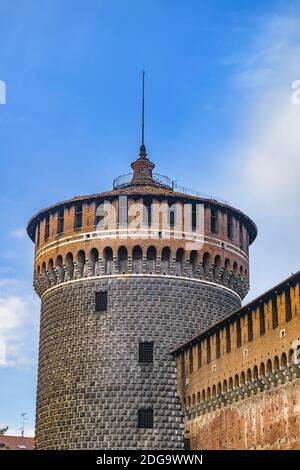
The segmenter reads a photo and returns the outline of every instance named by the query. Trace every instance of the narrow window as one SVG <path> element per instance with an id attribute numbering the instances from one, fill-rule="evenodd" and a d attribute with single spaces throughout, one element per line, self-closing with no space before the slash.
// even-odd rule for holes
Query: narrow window
<path id="1" fill-rule="evenodd" d="M 36 245 L 39 246 L 40 242 L 40 224 L 38 221 L 36 229 Z"/>
<path id="2" fill-rule="evenodd" d="M 127 227 L 128 215 L 128 207 L 127 196 L 119 196 L 119 226 L 122 227 Z"/>
<path id="3" fill-rule="evenodd" d="M 236 322 L 237 342 L 237 347 L 240 347 L 242 343 L 241 329 L 241 325 L 240 318 L 238 318 Z"/>
<path id="4" fill-rule="evenodd" d="M 198 368 L 201 368 L 202 366 L 202 346 L 200 341 L 198 344 Z"/>
<path id="5" fill-rule="evenodd" d="M 104 228 L 104 220 L 105 216 L 104 205 L 105 204 L 101 203 L 96 206 L 95 217 L 95 223 L 96 229 L 101 230 L 105 229 Z"/>
<path id="6" fill-rule="evenodd" d="M 57 234 L 59 234 L 63 233 L 64 229 L 64 209 L 62 208 L 58 210 L 57 227 Z"/>
<path id="7" fill-rule="evenodd" d="M 210 341 L 210 337 L 208 337 L 206 341 L 207 343 L 207 363 L 210 363 L 211 361 L 211 350 Z"/>
<path id="8" fill-rule="evenodd" d="M 174 228 L 175 226 L 175 211 L 173 210 L 171 210 L 169 215 L 170 219 L 170 228 Z"/>
<path id="9" fill-rule="evenodd" d="M 74 229 L 80 229 L 82 226 L 82 204 L 76 204 L 75 207 L 74 225 Z"/>
<path id="10" fill-rule="evenodd" d="M 193 347 L 190 347 L 189 352 L 189 372 L 192 373 L 193 371 Z"/>
<path id="11" fill-rule="evenodd" d="M 239 223 L 239 241 L 240 247 L 242 250 L 244 245 L 243 238 L 243 226 L 241 220 Z"/>
<path id="12" fill-rule="evenodd" d="M 253 340 L 253 325 L 252 312 L 250 312 L 247 314 L 248 324 L 248 340 L 249 342 Z"/>
<path id="13" fill-rule="evenodd" d="M 232 240 L 233 238 L 233 219 L 232 217 L 228 212 L 227 217 L 227 237 Z"/>
<path id="14" fill-rule="evenodd" d="M 285 302 L 286 318 L 286 322 L 290 321 L 292 318 L 291 300 L 290 295 L 290 289 L 288 288 L 286 288 L 285 293 Z"/>
<path id="15" fill-rule="evenodd" d="M 260 328 L 260 334 L 261 336 L 265 334 L 265 317 L 264 308 L 264 304 L 260 304 L 259 306 L 259 310 Z"/>
<path id="16" fill-rule="evenodd" d="M 218 213 L 217 209 L 213 208 L 211 208 L 211 232 L 215 234 L 219 233 L 218 232 Z"/>
<path id="17" fill-rule="evenodd" d="M 153 428 L 154 424 L 153 413 L 153 408 L 140 408 L 138 411 L 138 427 L 141 428 Z"/>
<path id="18" fill-rule="evenodd" d="M 102 312 L 107 311 L 107 291 L 103 291 L 99 292 L 96 292 L 95 295 L 95 311 L 98 312 Z"/>
<path id="19" fill-rule="evenodd" d="M 48 214 L 45 219 L 45 229 L 44 238 L 46 242 L 49 238 L 50 228 L 50 218 L 49 214 Z"/>
<path id="20" fill-rule="evenodd" d="M 230 324 L 226 325 L 226 351 L 228 354 L 231 350 L 231 345 L 230 328 Z"/>
<path id="21" fill-rule="evenodd" d="M 220 340 L 220 331 L 217 331 L 216 334 L 216 357 L 217 359 L 220 358 L 221 353 Z"/>
<path id="22" fill-rule="evenodd" d="M 195 231 L 197 227 L 197 209 L 196 211 L 197 207 L 196 204 L 192 204 L 192 231 Z"/>
<path id="23" fill-rule="evenodd" d="M 150 364 L 148 363 L 153 363 L 153 342 L 140 342 L 139 345 L 139 363 L 145 363 Z"/>
<path id="24" fill-rule="evenodd" d="M 148 227 L 151 227 L 152 221 L 152 201 L 147 200 L 145 201 L 144 202 L 144 211 L 143 215 L 144 225 Z"/>
<path id="25" fill-rule="evenodd" d="M 274 330 L 278 325 L 278 313 L 277 300 L 277 296 L 275 295 L 272 299 L 272 324 Z"/>

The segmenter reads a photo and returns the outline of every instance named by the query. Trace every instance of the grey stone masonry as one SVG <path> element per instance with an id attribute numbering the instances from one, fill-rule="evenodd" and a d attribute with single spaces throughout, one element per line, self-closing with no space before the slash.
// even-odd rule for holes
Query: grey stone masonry
<path id="1" fill-rule="evenodd" d="M 84 278 L 57 286 L 47 291 L 42 299 L 36 419 L 36 443 L 38 449 L 183 449 L 183 415 L 177 393 L 176 364 L 170 351 L 216 321 L 228 315 L 241 305 L 237 295 L 224 288 L 197 281 L 166 277 L 136 275 L 127 277 Z M 138 364 L 139 341 L 154 341 L 154 364 Z M 154 429 L 138 428 L 138 409 L 145 407 L 154 407 Z M 107 291 L 107 311 L 95 313 L 95 292 Z"/>

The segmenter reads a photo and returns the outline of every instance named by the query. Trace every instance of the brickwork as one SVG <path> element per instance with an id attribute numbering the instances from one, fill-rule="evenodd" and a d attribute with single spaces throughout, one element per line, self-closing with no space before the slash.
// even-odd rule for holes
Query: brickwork
<path id="1" fill-rule="evenodd" d="M 186 422 L 185 427 L 190 437 L 191 448 L 203 450 L 208 449 L 260 450 L 264 449 L 300 450 L 300 378 L 290 381 L 278 387 L 269 389 L 263 393 L 252 395 L 241 401 L 235 402 L 221 409 L 217 408 L 209 413 Z"/>
<path id="2" fill-rule="evenodd" d="M 119 277 L 114 278 L 84 279 L 58 286 L 46 292 L 42 299 L 37 406 L 36 440 L 38 449 L 93 449 L 102 448 L 181 449 L 183 445 L 183 427 L 181 407 L 177 392 L 176 365 L 171 350 L 217 320 L 226 316 L 239 306 L 239 298 L 233 293 L 224 289 L 189 280 L 145 276 Z M 137 424 L 138 408 L 145 406 L 154 406 L 154 429 L 138 429 Z M 154 364 L 138 365 L 138 351 L 139 341 L 154 341 Z M 95 291 L 108 290 L 108 312 L 95 313 Z"/>
<path id="3" fill-rule="evenodd" d="M 266 432 L 261 436 L 257 427 L 250 445 L 246 438 L 249 433 L 249 415 L 259 413 L 259 407 L 272 406 L 268 420 L 272 411 L 274 420 L 280 420 L 277 431 L 283 443 L 292 442 L 288 440 L 287 429 L 296 420 L 299 435 L 299 417 L 296 410 L 300 408 L 299 392 L 292 396 L 293 386 L 289 383 L 300 379 L 300 369 L 297 359 L 297 351 L 300 347 L 300 273 L 298 272 L 252 302 L 211 327 L 187 343 L 176 349 L 177 361 L 178 389 L 185 411 L 186 429 L 190 431 L 193 445 L 214 448 L 228 448 L 237 444 L 239 449 L 259 445 L 267 447 L 280 445 L 271 439 L 271 435 Z M 283 400 L 286 389 L 285 407 L 289 408 L 291 415 L 284 418 L 284 407 L 280 405 L 274 408 L 274 400 Z M 234 437 L 234 428 L 230 430 L 232 418 L 240 429 L 239 438 Z M 216 419 L 220 419 L 223 425 L 216 430 Z M 269 426 L 262 416 L 259 426 Z M 278 392 L 271 392 L 274 388 L 281 388 Z M 208 427 L 212 427 L 210 433 L 206 432 Z M 228 431 L 224 432 L 224 427 L 228 426 Z M 298 391 L 300 385 L 295 385 Z M 241 405 L 234 405 L 238 401 Z"/>

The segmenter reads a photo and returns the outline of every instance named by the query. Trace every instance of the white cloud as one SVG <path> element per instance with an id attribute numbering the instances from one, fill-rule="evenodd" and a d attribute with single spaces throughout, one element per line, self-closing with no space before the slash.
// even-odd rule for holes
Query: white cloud
<path id="1" fill-rule="evenodd" d="M 26 292 L 27 288 L 20 281 L 13 279 L 2 279 L 0 282 L 0 366 L 7 366 L 11 367 L 20 366 L 30 366 L 36 363 L 36 351 L 32 351 L 36 346 L 34 339 L 37 335 L 38 323 L 38 301 L 30 294 Z"/>
<path id="2" fill-rule="evenodd" d="M 19 239 L 23 239 L 27 237 L 26 230 L 26 228 L 24 227 L 22 227 L 11 231 L 9 234 L 10 237 L 12 238 Z"/>
<path id="3" fill-rule="evenodd" d="M 251 251 L 253 281 L 254 287 L 250 297 L 257 295 L 300 268 L 298 241 L 300 218 L 300 105 L 292 104 L 292 82 L 300 78 L 300 19 L 280 17 L 272 17 L 261 23 L 261 28 L 243 59 L 239 63 L 238 70 L 233 80 L 237 93 L 242 95 L 244 108 L 239 110 L 243 118 L 243 124 L 240 130 L 241 140 L 229 150 L 228 159 L 233 163 L 228 168 L 229 172 L 227 176 L 232 188 L 230 198 L 236 205 L 255 217 L 259 231 L 258 238 Z"/>

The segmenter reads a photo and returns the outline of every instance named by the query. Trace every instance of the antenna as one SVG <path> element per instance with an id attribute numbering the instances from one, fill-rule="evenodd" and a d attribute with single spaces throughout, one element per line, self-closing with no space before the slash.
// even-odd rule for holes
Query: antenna
<path id="1" fill-rule="evenodd" d="M 142 145 L 144 145 L 144 84 L 145 74 L 145 70 L 143 70 L 142 73 Z"/>
<path id="2" fill-rule="evenodd" d="M 25 422 L 26 418 L 26 413 L 21 413 L 22 419 L 22 425 L 21 432 L 21 436 L 24 437 Z"/>

